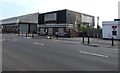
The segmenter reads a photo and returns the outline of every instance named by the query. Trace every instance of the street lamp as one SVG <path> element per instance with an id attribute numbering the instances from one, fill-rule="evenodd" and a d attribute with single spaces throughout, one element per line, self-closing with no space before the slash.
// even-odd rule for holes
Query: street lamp
<path id="1" fill-rule="evenodd" d="M 18 30 L 16 30 L 19 36 L 19 19 L 17 19 L 16 28 Z"/>

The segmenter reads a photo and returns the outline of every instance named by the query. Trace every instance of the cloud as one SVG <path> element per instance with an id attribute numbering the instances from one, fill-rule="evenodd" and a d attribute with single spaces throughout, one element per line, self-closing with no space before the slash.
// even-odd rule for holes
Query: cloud
<path id="1" fill-rule="evenodd" d="M 45 1 L 43 0 L 0 0 L 0 3 L 4 4 L 7 3 L 11 4 L 15 4 L 19 6 L 26 7 L 33 8 L 38 5 L 41 4 L 39 5 L 44 4 L 45 4 Z"/>
<path id="2" fill-rule="evenodd" d="M 8 3 L 7 7 L 8 6 L 10 6 L 9 4 L 13 4 L 18 6 L 16 7 L 19 7 L 21 10 L 22 8 L 25 10 L 22 10 L 23 13 L 32 12 L 30 13 L 34 12 L 38 12 L 42 13 L 47 12 L 58 10 L 64 9 L 68 9 L 80 12 L 85 13 L 96 16 L 98 16 L 101 18 L 99 19 L 105 20 L 109 19 L 108 20 L 112 19 L 111 20 L 117 17 L 117 8 L 118 10 L 117 5 L 119 0 L 0 0 L 0 4 L 1 2 L 5 7 L 5 5 L 3 4 Z"/>

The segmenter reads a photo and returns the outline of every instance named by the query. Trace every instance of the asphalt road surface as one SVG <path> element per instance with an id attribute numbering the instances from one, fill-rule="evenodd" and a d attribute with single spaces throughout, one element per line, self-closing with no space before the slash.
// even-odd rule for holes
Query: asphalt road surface
<path id="1" fill-rule="evenodd" d="M 5 71 L 118 71 L 118 50 L 113 48 L 94 47 L 92 46 L 83 45 L 79 42 L 73 42 L 54 39 L 36 38 L 27 38 L 22 36 L 10 35 L 3 35 L 2 46 L 2 70 Z"/>

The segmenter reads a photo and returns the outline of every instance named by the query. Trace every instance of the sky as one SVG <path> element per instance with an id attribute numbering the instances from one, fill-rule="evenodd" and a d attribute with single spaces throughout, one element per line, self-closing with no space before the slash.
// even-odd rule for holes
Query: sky
<path id="1" fill-rule="evenodd" d="M 40 12 L 38 13 L 43 13 L 53 11 L 65 9 L 67 9 L 83 13 L 95 16 L 95 20 L 96 19 L 98 15 L 99 17 L 99 24 L 102 25 L 102 21 L 113 21 L 113 20 L 118 18 L 118 3 L 120 0 L 0 0 L 0 20 L 3 19 L 17 16 L 33 13 Z M 97 23 L 96 21 L 95 23 Z"/>

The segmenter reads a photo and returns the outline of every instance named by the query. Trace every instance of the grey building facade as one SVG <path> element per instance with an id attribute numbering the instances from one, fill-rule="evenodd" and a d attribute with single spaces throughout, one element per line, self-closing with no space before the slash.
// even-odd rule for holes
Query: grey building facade
<path id="1" fill-rule="evenodd" d="M 94 16 L 93 16 L 86 14 L 73 11 L 65 9 L 64 10 L 52 11 L 53 12 L 39 13 L 35 13 L 19 16 L 6 19 L 1 20 L 1 23 L 3 27 L 3 32 L 8 33 L 33 33 L 33 31 L 37 31 L 41 34 L 39 35 L 55 35 L 57 34 L 61 36 L 70 35 L 78 36 L 79 34 L 80 27 L 84 26 L 85 27 L 93 27 L 95 23 Z"/>
<path id="2" fill-rule="evenodd" d="M 1 23 L 3 27 L 3 32 L 6 33 L 32 33 L 32 32 L 37 30 L 38 18 L 39 13 L 32 13 L 34 14 L 29 14 L 16 17 L 14 17 L 6 19 L 1 20 L 1 21 L 0 25 Z"/>
<path id="3" fill-rule="evenodd" d="M 42 34 L 46 33 L 48 35 L 55 35 L 57 31 L 57 33 L 64 36 L 64 33 L 68 34 L 71 32 L 69 31 L 77 33 L 78 32 L 79 32 L 81 26 L 88 27 L 93 27 L 95 25 L 94 20 L 94 16 L 93 16 L 86 14 L 73 11 L 65 9 L 63 10 L 61 10 L 50 12 L 39 14 L 38 23 L 39 23 L 38 30 Z"/>

